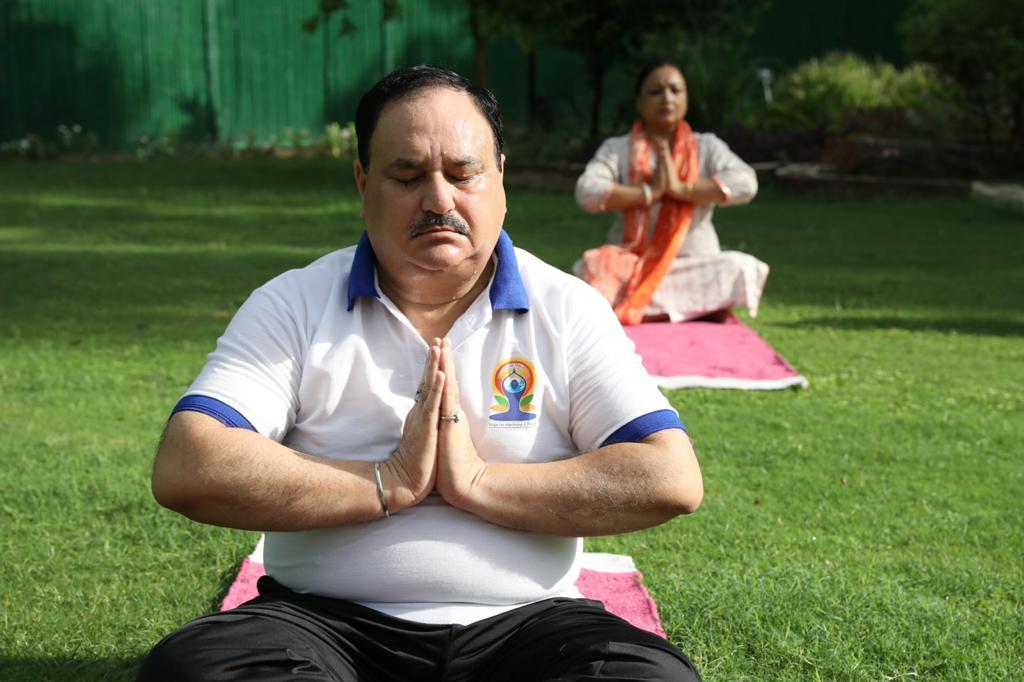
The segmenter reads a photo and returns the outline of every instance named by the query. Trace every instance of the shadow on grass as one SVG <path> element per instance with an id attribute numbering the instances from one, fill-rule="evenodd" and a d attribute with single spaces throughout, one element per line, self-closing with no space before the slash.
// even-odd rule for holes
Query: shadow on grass
<path id="1" fill-rule="evenodd" d="M 226 193 L 231 194 L 262 193 L 266 196 L 288 197 L 293 192 L 324 192 L 329 196 L 340 192 L 342 196 L 356 196 L 351 159 L 320 158 L 296 160 L 257 158 L 241 161 L 230 159 L 192 159 L 184 157 L 152 160 L 142 165 L 134 161 L 99 163 L 84 161 L 65 161 L 47 164 L 35 164 L 16 160 L 0 162 L 0 174 L 6 194 L 13 197 L 20 190 L 63 192 L 96 196 L 136 196 L 143 191 L 161 199 L 192 193 Z"/>
<path id="2" fill-rule="evenodd" d="M 44 681 L 63 682 L 74 680 L 76 682 L 113 682 L 134 680 L 142 658 L 92 658 L 50 657 L 21 657 L 0 656 L 0 674 L 5 682 L 40 682 Z"/>
<path id="3" fill-rule="evenodd" d="M 919 319 L 888 316 L 850 317 L 841 317 L 837 316 L 803 320 L 792 322 L 775 322 L 768 326 L 773 326 L 798 329 L 810 329 L 831 328 L 847 330 L 875 330 L 896 329 L 908 331 L 930 331 L 985 336 L 1024 336 L 1024 322 L 1014 320 L 990 318 L 973 318 L 969 317 L 940 319 L 930 318 Z"/>

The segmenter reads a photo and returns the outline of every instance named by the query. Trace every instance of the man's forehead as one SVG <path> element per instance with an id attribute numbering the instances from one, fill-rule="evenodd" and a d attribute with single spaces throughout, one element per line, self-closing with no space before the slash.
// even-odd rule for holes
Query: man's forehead
<path id="1" fill-rule="evenodd" d="M 467 92 L 441 85 L 424 87 L 394 99 L 385 104 L 380 114 L 380 119 L 384 118 L 388 113 L 403 110 L 414 110 L 425 107 L 441 102 L 448 106 L 454 106 L 464 105 L 472 108 L 479 114 L 472 98 Z"/>
<path id="2" fill-rule="evenodd" d="M 371 148 L 390 157 L 410 158 L 436 150 L 461 161 L 480 157 L 483 151 L 493 148 L 493 133 L 489 123 L 468 93 L 444 87 L 433 87 L 424 89 L 388 103 L 381 112 L 371 142 Z"/>

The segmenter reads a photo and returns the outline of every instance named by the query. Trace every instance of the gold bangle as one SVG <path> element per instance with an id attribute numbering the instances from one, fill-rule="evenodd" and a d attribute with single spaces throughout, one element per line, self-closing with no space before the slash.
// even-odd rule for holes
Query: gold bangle
<path id="1" fill-rule="evenodd" d="M 688 194 L 692 194 L 694 189 L 694 183 L 692 182 L 686 182 L 685 185 L 685 190 Z"/>

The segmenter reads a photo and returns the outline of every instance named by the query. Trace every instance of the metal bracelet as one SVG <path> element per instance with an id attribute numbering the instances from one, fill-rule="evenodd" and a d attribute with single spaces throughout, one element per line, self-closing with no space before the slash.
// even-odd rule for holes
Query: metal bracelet
<path id="1" fill-rule="evenodd" d="M 374 472 L 378 495 L 384 514 L 385 519 L 391 516 L 386 500 L 380 470 L 380 462 L 374 462 Z"/>

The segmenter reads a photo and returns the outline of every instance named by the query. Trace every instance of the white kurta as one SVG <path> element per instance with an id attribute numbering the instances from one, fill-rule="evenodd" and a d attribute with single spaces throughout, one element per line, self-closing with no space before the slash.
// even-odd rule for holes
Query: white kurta
<path id="1" fill-rule="evenodd" d="M 723 308 L 746 307 L 755 317 L 769 270 L 767 265 L 753 256 L 736 251 L 722 251 L 712 220 L 715 204 L 697 204 L 694 208 L 691 226 L 677 257 L 662 281 L 647 311 L 647 315 L 667 315 L 673 321 L 692 319 Z M 575 198 L 584 211 L 595 213 L 605 211 L 604 202 L 615 185 L 628 183 L 630 168 L 629 134 L 605 139 L 576 183 Z M 728 196 L 725 205 L 745 204 L 754 197 L 758 188 L 756 173 L 719 138 L 712 133 L 695 133 L 700 163 L 699 177 L 714 180 Z M 622 240 L 623 215 L 619 211 L 607 237 L 609 243 L 619 244 Z M 661 207 L 659 201 L 650 208 L 648 229 L 653 232 Z M 656 169 L 657 157 L 651 150 L 651 166 Z M 581 263 L 575 269 L 579 275 Z"/>

